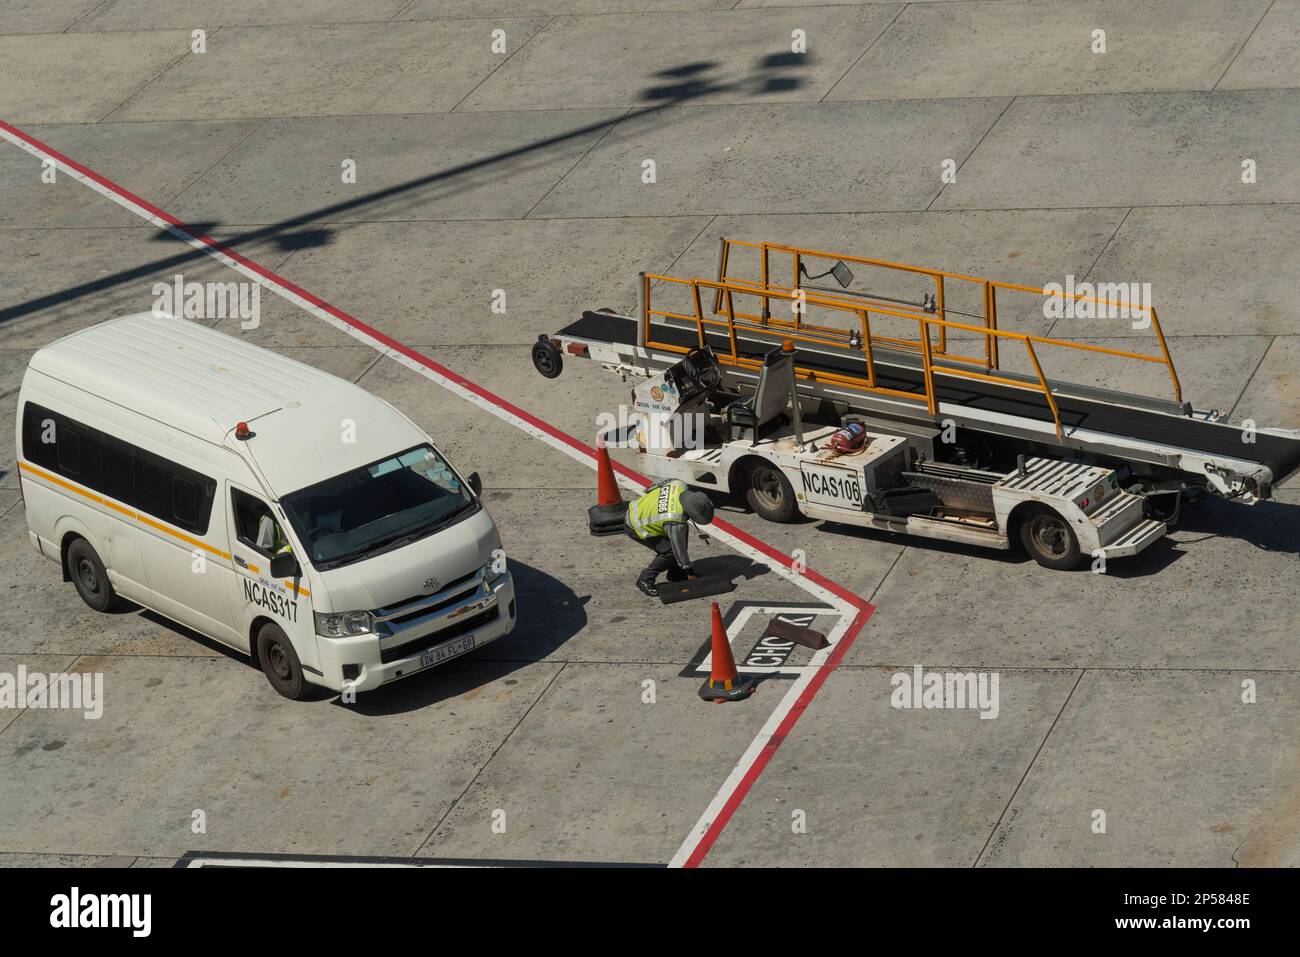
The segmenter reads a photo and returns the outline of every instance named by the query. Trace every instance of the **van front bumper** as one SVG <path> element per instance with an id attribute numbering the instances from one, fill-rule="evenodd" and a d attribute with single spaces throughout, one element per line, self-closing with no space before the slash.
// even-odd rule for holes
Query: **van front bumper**
<path id="1" fill-rule="evenodd" d="M 401 646 L 398 657 L 390 650 L 382 650 L 379 636 L 365 635 L 339 639 L 316 637 L 322 674 L 309 674 L 309 680 L 335 691 L 369 691 L 395 680 L 435 667 L 509 634 L 518 618 L 512 577 L 508 571 L 489 583 L 492 599 L 482 607 L 475 607 L 476 602 L 467 602 L 458 616 L 448 615 L 436 630 Z"/>

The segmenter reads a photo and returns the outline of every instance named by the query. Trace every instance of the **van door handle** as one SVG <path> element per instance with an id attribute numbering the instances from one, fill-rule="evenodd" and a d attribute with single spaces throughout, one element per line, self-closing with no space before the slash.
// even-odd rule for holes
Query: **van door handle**
<path id="1" fill-rule="evenodd" d="M 249 568 L 248 563 L 241 557 L 235 554 L 234 559 L 236 564 L 244 568 Z"/>

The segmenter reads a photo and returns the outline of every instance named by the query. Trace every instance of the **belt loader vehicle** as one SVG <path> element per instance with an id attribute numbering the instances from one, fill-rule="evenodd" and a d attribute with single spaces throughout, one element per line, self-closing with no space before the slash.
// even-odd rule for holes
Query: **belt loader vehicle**
<path id="1" fill-rule="evenodd" d="M 1206 492 L 1249 503 L 1265 499 L 1300 468 L 1300 431 L 1231 426 L 1216 412 L 1198 411 L 1186 402 L 1154 308 L 1111 297 L 1059 292 L 793 246 L 722 239 L 717 280 L 641 275 L 638 314 L 596 310 L 533 346 L 533 362 L 544 376 L 560 375 L 564 355 L 593 358 L 612 371 L 645 380 L 633 390 L 631 416 L 610 440 L 636 440 L 641 470 L 660 478 L 678 478 L 697 488 L 744 494 L 754 511 L 774 521 L 811 518 L 1003 549 L 1021 545 L 1046 568 L 1068 569 L 1093 559 L 1135 555 L 1160 538 L 1177 519 L 1185 495 Z M 999 326 L 999 292 L 1069 300 L 1132 317 L 1156 339 L 1155 355 L 1008 330 Z M 1040 352 L 1097 362 L 1109 359 L 1168 374 L 1175 395 L 1171 401 L 1048 377 Z M 883 271 L 890 294 L 855 289 L 849 264 Z M 859 423 L 861 446 L 832 439 L 844 423 Z M 737 257 L 757 259 L 757 278 L 732 276 Z M 789 259 L 789 286 L 775 280 L 772 259 Z M 676 293 L 683 306 L 656 308 L 651 299 Z M 812 284 L 829 274 L 840 289 Z M 834 262 L 821 274 L 808 272 L 817 263 Z"/>

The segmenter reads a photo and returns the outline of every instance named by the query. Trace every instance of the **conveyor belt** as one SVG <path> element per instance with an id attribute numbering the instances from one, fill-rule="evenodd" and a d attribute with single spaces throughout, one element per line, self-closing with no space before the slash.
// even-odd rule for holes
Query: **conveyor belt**
<path id="1" fill-rule="evenodd" d="M 1300 468 L 1300 441 L 1257 431 L 1251 444 L 1244 441 L 1241 428 L 1123 404 L 1120 393 L 1114 404 L 1077 397 L 1058 389 L 1054 393 L 1065 429 L 1078 428 L 1266 465 L 1278 482 Z M 1038 421 L 1053 422 L 1051 412 L 1041 394 L 974 380 L 945 377 L 936 366 L 935 387 L 939 401 Z M 590 311 L 558 333 L 563 336 L 633 346 L 637 343 L 637 322 L 630 317 Z M 800 367 L 862 377 L 865 367 L 861 352 L 845 350 L 843 356 L 827 350 L 798 350 L 796 362 Z M 876 361 L 877 384 L 925 396 L 921 370 Z M 688 348 L 698 345 L 696 330 L 657 321 L 652 328 L 655 340 Z M 773 342 L 737 334 L 737 353 L 758 360 L 773 347 Z M 731 344 L 725 335 L 706 332 L 706 340 L 719 357 L 731 355 Z"/>

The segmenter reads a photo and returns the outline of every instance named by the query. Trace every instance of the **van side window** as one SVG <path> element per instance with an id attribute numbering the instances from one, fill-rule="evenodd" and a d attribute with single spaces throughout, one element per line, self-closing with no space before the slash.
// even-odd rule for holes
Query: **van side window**
<path id="1" fill-rule="evenodd" d="M 157 517 L 164 517 L 170 510 L 170 494 L 167 471 L 158 458 L 154 456 L 135 454 L 133 458 L 134 504 L 139 508 Z"/>
<path id="2" fill-rule="evenodd" d="M 62 474 L 76 476 L 81 473 L 81 452 L 80 437 L 76 431 L 65 425 L 59 432 L 58 438 L 55 444 L 57 465 Z"/>
<path id="3" fill-rule="evenodd" d="M 202 535 L 207 531 L 216 489 L 215 481 L 176 463 L 142 449 L 131 446 L 134 484 L 134 502 L 136 507 L 178 527 Z"/>
<path id="4" fill-rule="evenodd" d="M 196 524 L 200 520 L 202 495 L 198 485 L 188 478 L 174 474 L 171 478 L 171 497 L 173 513 L 177 519 L 191 525 Z"/>
<path id="5" fill-rule="evenodd" d="M 57 444 L 59 436 L 59 417 L 48 411 L 30 402 L 25 405 L 22 425 L 23 455 L 27 460 L 47 469 L 58 470 L 57 453 Z"/>
<path id="6" fill-rule="evenodd" d="M 22 425 L 23 454 L 29 461 L 99 491 L 99 462 L 97 432 L 64 416 L 28 402 L 25 407 Z"/>
<path id="7" fill-rule="evenodd" d="M 269 506 L 257 498 L 232 487 L 231 493 L 236 537 L 241 542 L 269 559 L 288 542 Z"/>
<path id="8" fill-rule="evenodd" d="M 97 489 L 105 495 L 123 502 L 130 502 L 134 499 L 133 486 L 132 446 L 105 434 L 100 435 L 100 470 L 101 480 Z"/>
<path id="9" fill-rule="evenodd" d="M 216 480 L 28 401 L 23 408 L 22 434 L 23 456 L 29 461 L 194 534 L 203 535 L 208 530 L 216 488 Z"/>

